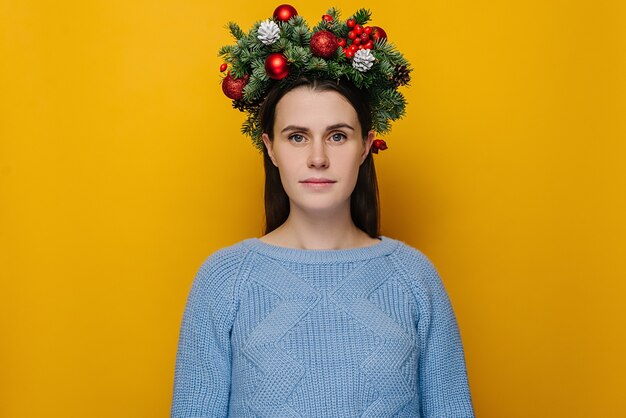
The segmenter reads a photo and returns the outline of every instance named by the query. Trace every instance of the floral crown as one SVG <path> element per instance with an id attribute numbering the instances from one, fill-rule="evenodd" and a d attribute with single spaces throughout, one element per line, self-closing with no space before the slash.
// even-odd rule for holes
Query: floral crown
<path id="1" fill-rule="evenodd" d="M 221 47 L 218 54 L 225 62 L 219 67 L 222 73 L 229 69 L 221 81 L 223 93 L 232 100 L 233 107 L 248 114 L 241 128 L 242 133 L 250 137 L 260 151 L 263 147 L 260 114 L 261 106 L 270 89 L 277 85 L 285 85 L 301 76 L 332 80 L 347 79 L 360 89 L 367 89 L 372 113 L 372 129 L 379 134 L 390 132 L 390 121 L 404 117 L 406 100 L 397 87 L 409 84 L 411 68 L 408 62 L 387 39 L 385 31 L 381 27 L 365 25 L 370 21 L 371 11 L 361 8 L 347 20 L 341 21 L 339 9 L 331 7 L 312 30 L 292 5 L 282 4 L 275 9 L 272 18 L 256 22 L 247 34 L 234 22 L 228 22 L 227 27 L 236 40 L 235 44 Z M 385 140 L 375 139 L 371 151 L 376 153 L 387 148 Z"/>

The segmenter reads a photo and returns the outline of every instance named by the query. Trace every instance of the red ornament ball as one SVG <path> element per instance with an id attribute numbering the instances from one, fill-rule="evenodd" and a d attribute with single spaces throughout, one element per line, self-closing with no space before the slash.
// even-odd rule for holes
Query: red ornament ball
<path id="1" fill-rule="evenodd" d="M 372 31 L 371 38 L 375 41 L 379 39 L 386 39 L 387 35 L 385 31 L 381 28 L 377 26 L 372 26 Z"/>
<path id="2" fill-rule="evenodd" d="M 339 45 L 336 36 L 332 32 L 324 30 L 320 30 L 314 34 L 311 38 L 310 43 L 310 48 L 313 55 L 324 58 L 328 59 L 334 56 Z"/>
<path id="3" fill-rule="evenodd" d="M 226 63 L 222 63 L 220 66 L 220 72 L 222 72 L 226 70 L 227 69 L 227 65 Z"/>
<path id="4" fill-rule="evenodd" d="M 278 20 L 286 22 L 298 14 L 295 8 L 288 4 L 281 4 L 274 10 L 273 17 Z"/>
<path id="5" fill-rule="evenodd" d="M 280 80 L 284 78 L 289 74 L 288 63 L 287 59 L 283 54 L 279 53 L 272 53 L 266 58 L 265 63 L 265 70 L 269 77 L 276 80 Z"/>
<path id="6" fill-rule="evenodd" d="M 249 75 L 245 74 L 242 78 L 234 79 L 231 75 L 229 71 L 227 75 L 222 81 L 222 89 L 225 95 L 229 98 L 233 100 L 241 100 L 243 97 L 243 90 L 249 79 Z"/>

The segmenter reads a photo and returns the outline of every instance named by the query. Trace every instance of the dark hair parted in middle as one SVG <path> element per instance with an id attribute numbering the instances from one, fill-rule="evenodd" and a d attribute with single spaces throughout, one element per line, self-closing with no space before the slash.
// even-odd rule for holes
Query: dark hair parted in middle
<path id="1" fill-rule="evenodd" d="M 367 91 L 357 88 L 350 81 L 343 79 L 339 81 L 301 77 L 283 86 L 275 88 L 268 93 L 260 109 L 260 120 L 263 131 L 269 136 L 270 140 L 274 141 L 274 127 L 276 106 L 282 97 L 290 91 L 298 87 L 305 86 L 316 91 L 334 91 L 345 97 L 355 110 L 359 120 L 363 140 L 367 139 L 367 134 L 372 128 L 372 115 Z M 351 196 L 351 216 L 355 225 L 373 238 L 378 238 L 380 234 L 379 227 L 379 201 L 377 181 L 372 153 L 370 152 L 360 166 L 354 191 Z M 287 220 L 290 210 L 289 199 L 282 185 L 278 168 L 272 163 L 266 147 L 263 147 L 265 178 L 265 213 L 266 221 L 265 230 L 266 234 L 277 228 Z"/>

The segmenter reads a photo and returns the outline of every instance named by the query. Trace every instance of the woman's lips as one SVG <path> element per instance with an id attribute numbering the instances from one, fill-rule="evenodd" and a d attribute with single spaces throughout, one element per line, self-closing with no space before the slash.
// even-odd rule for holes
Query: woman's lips
<path id="1" fill-rule="evenodd" d="M 329 187 L 333 184 L 337 182 L 336 181 L 324 178 L 309 178 L 307 179 L 299 182 L 301 183 L 306 187 L 318 189 L 328 188 Z"/>

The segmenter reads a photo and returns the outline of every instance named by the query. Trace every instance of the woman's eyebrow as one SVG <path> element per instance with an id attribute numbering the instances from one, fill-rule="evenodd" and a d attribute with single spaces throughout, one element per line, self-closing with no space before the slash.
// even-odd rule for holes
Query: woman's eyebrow
<path id="1" fill-rule="evenodd" d="M 282 133 L 289 131 L 303 131 L 307 132 L 309 131 L 308 128 L 304 127 L 297 126 L 293 125 L 289 125 L 282 129 L 281 132 Z"/>
<path id="2" fill-rule="evenodd" d="M 344 123 L 336 123 L 338 124 L 331 125 L 326 128 L 327 130 L 328 131 L 341 128 L 347 128 L 353 131 L 354 131 L 354 129 L 351 125 Z"/>
<path id="3" fill-rule="evenodd" d="M 309 129 L 305 127 L 293 125 L 289 125 L 282 129 L 281 132 L 282 133 L 289 131 L 298 131 L 309 132 Z M 325 131 L 328 131 L 340 128 L 347 128 L 353 131 L 354 131 L 354 129 L 351 125 L 344 123 L 339 123 L 328 126 Z"/>

